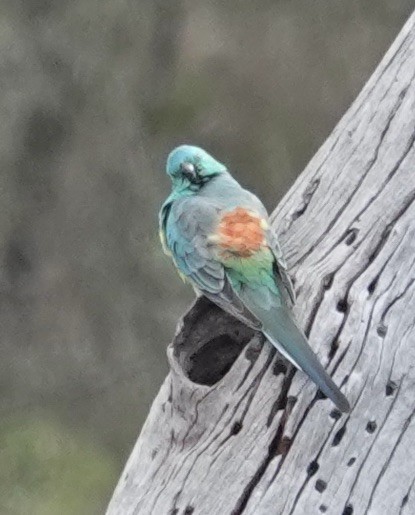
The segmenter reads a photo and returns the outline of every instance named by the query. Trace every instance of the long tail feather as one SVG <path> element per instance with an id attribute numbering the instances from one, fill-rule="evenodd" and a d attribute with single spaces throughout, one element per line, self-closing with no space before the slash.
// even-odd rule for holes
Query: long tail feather
<path id="1" fill-rule="evenodd" d="M 274 346 L 288 359 L 298 368 L 305 372 L 328 398 L 333 401 L 340 411 L 345 412 L 350 412 L 350 407 L 349 402 L 327 373 L 310 347 L 305 336 L 297 326 L 286 308 L 281 307 L 270 314 L 264 324 L 263 332 Z"/>

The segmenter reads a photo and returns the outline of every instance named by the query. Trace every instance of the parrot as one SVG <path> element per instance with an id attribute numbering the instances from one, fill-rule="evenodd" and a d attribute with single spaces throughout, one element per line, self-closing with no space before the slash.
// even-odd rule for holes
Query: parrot
<path id="1" fill-rule="evenodd" d="M 257 196 L 242 187 L 232 176 L 227 167 L 201 148 L 190 145 L 181 145 L 171 151 L 167 158 L 166 171 L 172 182 L 172 191 L 161 207 L 159 215 L 160 237 L 164 252 L 170 256 L 183 279 L 192 285 L 197 295 L 203 295 L 222 309 L 255 330 L 260 331 L 277 350 L 298 369 L 308 375 L 326 397 L 332 401 L 341 412 L 350 412 L 350 406 L 346 398 L 328 374 L 311 348 L 304 333 L 295 319 L 291 309 L 295 301 L 295 295 L 281 248 L 264 206 Z"/>

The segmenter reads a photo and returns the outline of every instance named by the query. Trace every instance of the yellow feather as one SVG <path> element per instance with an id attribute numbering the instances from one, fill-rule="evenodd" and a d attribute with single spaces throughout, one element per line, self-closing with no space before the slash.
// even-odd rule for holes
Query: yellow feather
<path id="1" fill-rule="evenodd" d="M 185 274 L 184 274 L 181 272 L 180 271 L 177 267 L 176 265 L 176 269 L 179 275 L 185 284 L 186 282 L 187 284 L 188 279 Z"/>
<path id="2" fill-rule="evenodd" d="M 262 218 L 260 222 L 260 225 L 263 230 L 267 230 L 269 227 L 269 226 L 268 222 L 264 219 Z"/>
<path id="3" fill-rule="evenodd" d="M 165 235 L 163 230 L 161 230 L 160 229 L 159 234 L 160 239 L 164 253 L 168 256 L 172 256 L 172 255 L 169 249 L 168 249 L 166 240 Z"/>

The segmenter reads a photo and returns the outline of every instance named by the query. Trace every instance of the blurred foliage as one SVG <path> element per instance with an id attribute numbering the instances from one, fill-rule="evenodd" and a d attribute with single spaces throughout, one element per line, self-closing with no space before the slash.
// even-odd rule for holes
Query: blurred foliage
<path id="1" fill-rule="evenodd" d="M 165 349 L 173 334 L 176 321 L 192 297 L 160 250 L 157 234 L 157 212 L 170 187 L 163 171 L 166 154 L 177 144 L 188 142 L 203 146 L 226 162 L 242 183 L 260 195 L 271 211 L 353 100 L 414 7 L 412 0 L 240 0 L 220 1 L 154 0 L 0 0 L 0 208 L 0 330 L 0 420 L 14 420 L 1 428 L 0 500 L 9 513 L 93 513 L 101 511 L 129 452 L 167 369 Z"/>
<path id="2" fill-rule="evenodd" d="M 36 515 L 64 515 L 81 514 L 90 515 L 102 513 L 105 509 L 105 501 L 117 478 L 118 470 L 107 450 L 81 435 L 69 432 L 64 426 L 51 420 L 48 415 L 44 414 L 36 417 L 18 417 L 0 425 L 0 513 L 5 514 L 18 513 Z"/>

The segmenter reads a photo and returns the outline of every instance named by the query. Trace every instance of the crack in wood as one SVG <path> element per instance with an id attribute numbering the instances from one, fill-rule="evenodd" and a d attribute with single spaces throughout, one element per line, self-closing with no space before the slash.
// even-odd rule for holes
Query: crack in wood
<path id="1" fill-rule="evenodd" d="M 413 410 L 409 416 L 405 421 L 404 425 L 400 433 L 396 442 L 393 447 L 391 452 L 388 458 L 384 464 L 375 482 L 374 487 L 369 498 L 369 501 L 366 509 L 365 514 L 368 514 L 370 509 L 377 489 L 381 480 L 384 475 L 386 470 L 396 451 L 414 416 L 415 410 Z"/>
<path id="2" fill-rule="evenodd" d="M 357 214 L 353 219 L 349 227 L 323 255 L 322 254 L 321 260 L 323 260 L 342 242 L 347 240 L 347 237 L 349 233 L 358 230 L 353 227 L 367 209 L 368 209 L 384 190 L 387 185 L 392 179 L 400 168 L 401 164 L 405 159 L 412 148 L 414 143 L 414 139 L 415 135 L 413 134 L 409 140 L 407 146 L 402 155 L 387 176 L 385 180 L 377 191 Z M 358 190 L 366 177 L 377 161 L 380 148 L 394 118 L 398 110 L 409 87 L 408 85 L 400 94 L 404 93 L 395 106 L 393 112 L 388 118 L 386 125 L 381 134 L 379 143 L 375 149 L 374 155 L 369 164 L 352 195 L 353 196 Z M 305 254 L 292 266 L 296 266 L 304 260 L 308 256 Z M 330 225 L 323 234 L 322 239 L 331 229 Z M 357 232 L 354 232 L 352 242 L 354 242 L 357 236 Z M 337 215 L 333 220 L 333 224 L 337 221 L 338 217 Z M 310 255 L 314 248 L 310 248 L 308 252 Z M 348 204 L 347 202 L 344 205 L 345 209 Z M 317 241 L 315 245 L 316 246 L 320 243 Z"/>
<path id="3" fill-rule="evenodd" d="M 261 464 L 253 475 L 252 478 L 246 486 L 242 494 L 238 500 L 234 509 L 232 510 L 231 515 L 241 515 L 245 509 L 250 498 L 255 488 L 263 476 L 273 458 L 277 455 L 278 449 L 282 442 L 285 425 L 291 411 L 292 407 L 289 403 L 287 403 L 279 425 L 273 438 L 268 448 L 268 452 Z M 282 462 L 288 453 L 287 449 L 287 454 L 283 455 L 281 460 Z"/>
<path id="4" fill-rule="evenodd" d="M 309 465 L 307 469 L 307 476 L 298 490 L 295 497 L 293 505 L 288 515 L 292 515 L 304 490 L 309 482 L 311 477 L 318 471 L 319 467 L 318 461 L 330 438 L 334 429 L 335 425 L 333 425 L 328 434 L 322 443 L 313 461 Z M 341 417 L 342 414 L 339 412 Z"/>
<path id="5" fill-rule="evenodd" d="M 305 190 L 303 194 L 303 205 L 297 210 L 292 214 L 292 221 L 296 220 L 305 213 L 320 183 L 320 179 L 316 179 L 309 184 Z"/>
<path id="6" fill-rule="evenodd" d="M 393 399 L 388 409 L 380 427 L 376 435 L 368 449 L 356 472 L 354 480 L 350 488 L 350 493 L 348 497 L 346 502 L 348 503 L 352 496 L 361 474 L 369 456 L 377 441 L 380 436 L 383 429 L 397 401 L 399 395 L 400 387 L 399 385 L 396 396 Z"/>
<path id="7" fill-rule="evenodd" d="M 403 510 L 407 504 L 412 490 L 415 482 L 415 477 L 412 481 L 411 485 L 409 487 L 407 492 L 403 498 L 401 502 L 400 508 L 399 515 L 403 512 Z"/>

